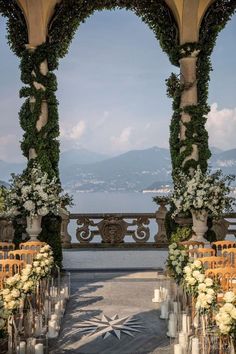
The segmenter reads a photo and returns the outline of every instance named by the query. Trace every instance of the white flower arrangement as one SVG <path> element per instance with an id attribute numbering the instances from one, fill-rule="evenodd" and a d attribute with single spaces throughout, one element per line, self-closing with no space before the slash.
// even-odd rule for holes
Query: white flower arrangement
<path id="1" fill-rule="evenodd" d="M 216 303 L 217 294 L 216 290 L 216 286 L 214 282 L 211 278 L 205 276 L 205 272 L 202 263 L 198 260 L 191 259 L 187 266 L 183 270 L 184 273 L 183 284 L 187 292 L 191 294 L 196 300 L 195 307 L 198 312 L 204 313 L 212 308 Z"/>
<path id="2" fill-rule="evenodd" d="M 192 176 L 188 175 L 181 171 L 179 171 L 177 176 L 175 179 L 175 188 L 171 199 L 176 208 L 172 216 L 173 217 L 181 213 L 185 213 L 194 210 L 205 210 L 213 217 L 217 218 L 221 216 L 224 210 L 231 211 L 232 206 L 234 203 L 234 198 L 229 197 L 230 189 L 230 183 L 236 178 L 233 176 L 227 176 L 222 179 L 222 172 L 218 170 L 215 174 L 203 173 L 199 167 L 199 165 Z"/>
<path id="3" fill-rule="evenodd" d="M 181 280 L 183 275 L 183 269 L 186 264 L 187 264 L 189 259 L 188 254 L 186 250 L 183 246 L 181 246 L 174 242 L 175 243 L 170 244 L 169 247 L 169 252 L 167 260 L 167 267 L 171 274 L 173 276 L 177 283 L 180 283 Z"/>
<path id="4" fill-rule="evenodd" d="M 39 251 L 35 256 L 32 264 L 27 264 L 23 269 L 20 274 L 16 274 L 13 276 L 6 279 L 4 289 L 0 291 L 0 330 L 2 330 L 6 325 L 6 319 L 11 315 L 18 309 L 23 306 L 24 300 L 27 294 L 34 292 L 39 281 L 43 278 L 49 275 L 53 266 L 54 262 L 53 253 L 51 247 L 48 245 L 44 245 L 46 246 L 41 247 Z M 1 309 L 2 304 L 2 311 Z"/>
<path id="5" fill-rule="evenodd" d="M 31 217 L 38 216 L 44 216 L 51 212 L 57 215 L 65 200 L 69 200 L 69 204 L 72 202 L 68 195 L 59 195 L 62 191 L 60 184 L 56 177 L 49 179 L 48 174 L 42 171 L 41 167 L 38 163 L 34 162 L 31 168 L 25 171 L 20 175 L 12 175 L 11 186 L 6 199 L 9 214 L 14 216 L 20 214 Z"/>
<path id="6" fill-rule="evenodd" d="M 222 335 L 229 335 L 236 338 L 236 296 L 233 291 L 229 291 L 225 293 L 223 298 L 224 302 L 223 306 L 221 306 L 218 312 L 215 317 L 217 326 L 219 327 L 219 330 Z"/>

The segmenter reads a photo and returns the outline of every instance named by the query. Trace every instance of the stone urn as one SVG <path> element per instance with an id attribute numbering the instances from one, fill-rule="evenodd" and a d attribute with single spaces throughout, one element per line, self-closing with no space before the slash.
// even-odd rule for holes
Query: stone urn
<path id="1" fill-rule="evenodd" d="M 204 210 L 191 210 L 193 225 L 192 230 L 193 230 L 195 234 L 191 239 L 192 241 L 205 242 L 206 244 L 207 240 L 204 237 L 205 234 L 208 229 L 207 222 L 208 217 L 208 213 L 207 211 L 203 209 Z"/>
<path id="2" fill-rule="evenodd" d="M 42 216 L 38 215 L 33 217 L 28 216 L 26 219 L 27 219 L 27 226 L 26 231 L 28 234 L 30 238 L 29 242 L 30 241 L 37 241 L 39 235 L 42 230 L 41 226 Z"/>

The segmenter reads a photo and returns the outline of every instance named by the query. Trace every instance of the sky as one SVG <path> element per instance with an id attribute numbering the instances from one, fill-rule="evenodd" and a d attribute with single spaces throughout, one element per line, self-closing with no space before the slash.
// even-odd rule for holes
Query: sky
<path id="1" fill-rule="evenodd" d="M 123 10 L 97 12 L 84 23 L 78 29 L 66 57 L 60 60 L 59 69 L 55 72 L 58 80 L 58 88 L 57 97 L 59 101 L 60 131 L 61 151 L 82 147 L 92 151 L 113 155 L 119 154 L 132 149 L 145 149 L 153 146 L 168 147 L 169 133 L 169 127 L 171 116 L 171 99 L 166 97 L 165 79 L 169 77 L 171 72 L 178 72 L 179 69 L 171 65 L 166 54 L 162 52 L 161 48 L 152 31 L 132 12 Z M 219 36 L 212 57 L 213 70 L 209 90 L 209 103 L 211 107 L 206 127 L 209 133 L 209 144 L 224 150 L 236 148 L 235 136 L 236 132 L 236 48 L 235 44 L 236 30 L 236 16 L 234 16 Z M 22 160 L 20 142 L 23 132 L 19 126 L 18 113 L 23 100 L 19 98 L 19 91 L 22 85 L 20 80 L 19 59 L 10 51 L 6 38 L 6 27 L 4 18 L 0 18 L 0 110 L 1 114 L 0 125 L 0 159 L 13 162 Z"/>

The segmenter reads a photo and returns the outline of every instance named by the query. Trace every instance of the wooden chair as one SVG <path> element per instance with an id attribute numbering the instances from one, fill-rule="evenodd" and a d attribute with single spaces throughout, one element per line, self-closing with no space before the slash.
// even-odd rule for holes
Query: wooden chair
<path id="1" fill-rule="evenodd" d="M 20 245 L 20 249 L 31 250 L 38 250 L 42 247 L 46 245 L 46 243 L 45 242 L 37 241 L 29 241 L 27 242 L 21 243 Z"/>
<path id="2" fill-rule="evenodd" d="M 236 248 L 226 248 L 228 249 L 223 249 L 222 251 L 222 255 L 228 259 L 229 260 L 229 264 L 233 267 L 236 267 Z"/>
<path id="3" fill-rule="evenodd" d="M 0 242 L 0 251 L 2 251 L 6 252 L 11 251 L 15 249 L 15 244 L 10 242 Z"/>
<path id="4" fill-rule="evenodd" d="M 221 255 L 223 249 L 233 248 L 236 247 L 236 242 L 234 241 L 223 240 L 221 241 L 216 241 L 212 243 L 212 247 L 216 250 L 216 254 L 219 255 Z"/>
<path id="5" fill-rule="evenodd" d="M 214 249 L 212 248 L 196 248 L 189 250 L 189 256 L 194 258 L 205 257 L 215 256 L 215 252 L 216 253 Z"/>
<path id="6" fill-rule="evenodd" d="M 0 259 L 4 259 L 5 257 L 5 252 L 4 251 L 0 251 Z"/>
<path id="7" fill-rule="evenodd" d="M 205 243 L 204 242 L 194 241 L 183 241 L 178 243 L 183 246 L 187 249 L 196 249 L 200 247 L 204 247 Z"/>
<path id="8" fill-rule="evenodd" d="M 5 260 L 0 260 L 0 273 L 4 273 L 8 276 L 12 276 L 16 274 L 21 272 L 21 271 L 25 265 L 25 262 L 20 260 L 12 259 L 3 259 Z"/>
<path id="9" fill-rule="evenodd" d="M 219 256 L 212 256 L 208 257 L 199 257 L 198 260 L 201 261 L 201 262 L 205 269 L 211 269 L 220 268 L 224 268 L 224 267 L 229 265 L 229 262 L 227 258 Z"/>
<path id="10" fill-rule="evenodd" d="M 0 289 L 1 291 L 4 287 L 4 283 L 8 276 L 7 273 L 3 272 L 0 272 Z"/>
<path id="11" fill-rule="evenodd" d="M 210 277 L 219 281 L 219 283 L 223 291 L 234 291 L 236 294 L 236 268 L 233 268 L 228 266 L 223 268 L 208 269 L 205 271 L 205 275 L 208 277 Z"/>
<path id="12" fill-rule="evenodd" d="M 27 264 L 32 264 L 34 258 L 37 253 L 37 250 L 20 249 L 22 250 L 17 250 L 8 252 L 8 255 L 9 259 L 17 259 L 23 261 Z"/>

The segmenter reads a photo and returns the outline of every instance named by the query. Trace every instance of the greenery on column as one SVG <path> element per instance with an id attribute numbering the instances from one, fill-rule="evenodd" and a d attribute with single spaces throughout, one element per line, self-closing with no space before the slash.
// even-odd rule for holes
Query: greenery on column
<path id="1" fill-rule="evenodd" d="M 208 160 L 211 155 L 208 144 L 208 134 L 205 128 L 206 117 L 210 109 L 208 105 L 208 87 L 210 78 L 211 64 L 211 55 L 215 45 L 217 37 L 220 32 L 225 26 L 235 11 L 236 7 L 236 0 L 217 0 L 208 9 L 202 21 L 198 43 L 186 43 L 176 48 L 176 53 L 172 57 L 173 64 L 179 65 L 179 60 L 184 57 L 188 57 L 196 51 L 200 51 L 197 57 L 197 86 L 198 104 L 187 106 L 180 108 L 180 100 L 182 91 L 188 88 L 181 85 L 179 77 L 172 73 L 168 80 L 166 80 L 167 86 L 167 95 L 173 99 L 173 114 L 170 127 L 170 146 L 173 170 L 172 171 L 173 178 L 177 169 L 182 169 L 187 172 L 191 168 L 196 169 L 197 165 L 200 165 L 202 171 L 206 171 L 208 166 Z M 183 141 L 180 140 L 180 121 L 182 112 L 188 113 L 192 119 L 189 123 L 185 123 L 186 129 L 186 139 Z M 184 163 L 185 158 L 191 155 L 193 150 L 192 145 L 197 144 L 199 155 L 199 161 L 189 160 Z"/>

